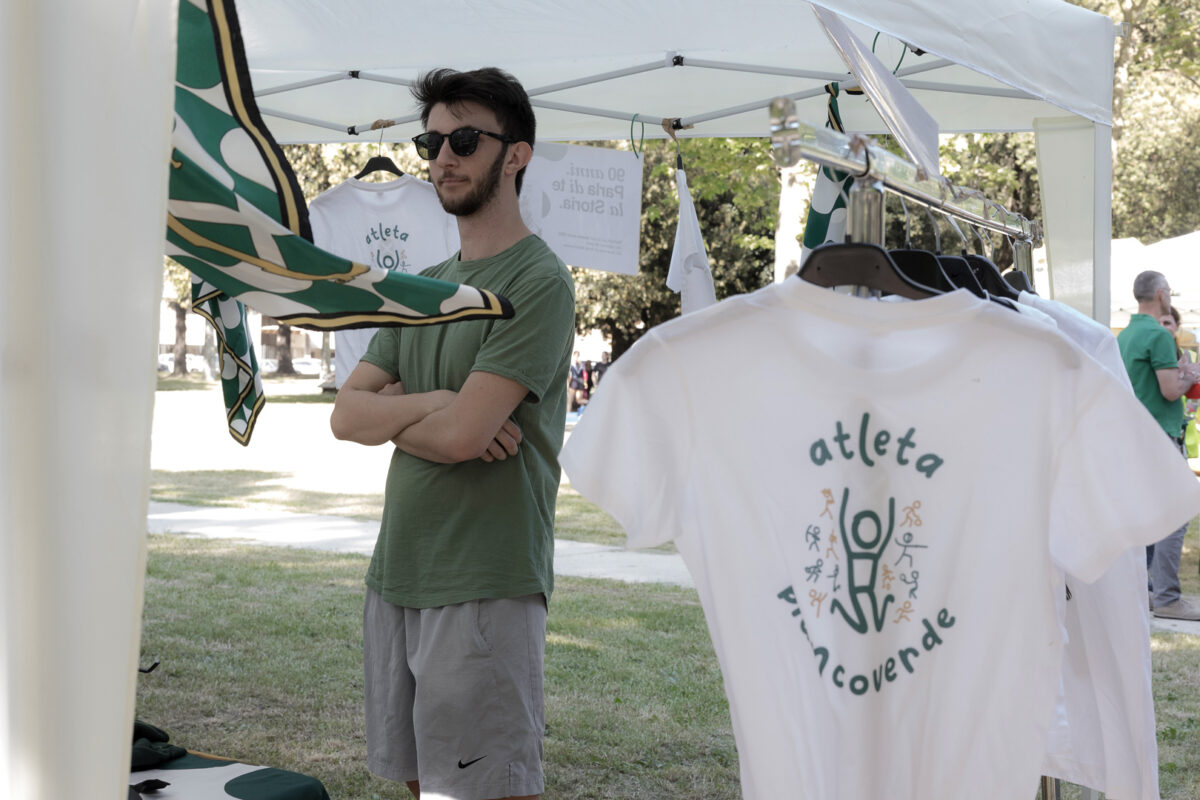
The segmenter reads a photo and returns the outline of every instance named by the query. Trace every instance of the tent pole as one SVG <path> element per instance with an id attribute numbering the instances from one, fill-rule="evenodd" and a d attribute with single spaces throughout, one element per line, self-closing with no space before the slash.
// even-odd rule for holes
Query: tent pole
<path id="1" fill-rule="evenodd" d="M 655 61 L 597 75 L 540 87 L 528 91 L 527 94 L 532 98 L 536 96 L 606 81 L 665 68 L 672 65 L 667 61 Z"/>
<path id="2" fill-rule="evenodd" d="M 256 98 L 324 84 L 354 78 L 354 73 L 347 71 L 299 82 L 272 87 L 253 92 Z"/>

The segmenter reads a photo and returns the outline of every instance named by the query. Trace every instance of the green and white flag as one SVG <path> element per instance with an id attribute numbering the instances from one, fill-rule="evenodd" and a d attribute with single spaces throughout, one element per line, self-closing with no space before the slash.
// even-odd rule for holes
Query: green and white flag
<path id="1" fill-rule="evenodd" d="M 484 290 L 351 262 L 313 246 L 306 205 L 293 171 L 262 120 L 254 100 L 233 0 L 181 0 L 179 8 L 175 111 L 165 252 L 193 274 L 193 310 L 210 320 L 220 341 L 221 371 L 229 431 L 237 441 L 247 445 L 264 402 L 261 377 L 245 318 L 246 305 L 290 325 L 328 330 L 362 327 L 437 324 L 469 319 L 512 317 L 513 309 L 506 299 Z"/>
<path id="2" fill-rule="evenodd" d="M 846 233 L 846 207 L 848 194 L 855 176 L 822 165 L 818 172 L 804 229 L 801 260 L 802 264 L 812 249 L 830 242 L 844 242 Z M 829 96 L 826 126 L 844 134 L 837 101 L 839 90 L 837 83 L 826 84 L 825 91 Z"/>

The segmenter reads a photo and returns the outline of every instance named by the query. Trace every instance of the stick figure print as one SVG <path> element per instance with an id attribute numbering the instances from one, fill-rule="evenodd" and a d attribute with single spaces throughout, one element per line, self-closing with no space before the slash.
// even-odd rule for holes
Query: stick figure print
<path id="1" fill-rule="evenodd" d="M 833 584 L 832 591 L 836 592 L 842 587 L 837 581 L 839 573 L 839 565 L 835 564 L 832 573 L 828 576 Z"/>
<path id="2" fill-rule="evenodd" d="M 881 582 L 882 586 L 885 591 L 890 591 L 892 583 L 895 577 L 895 573 L 893 573 L 888 565 L 884 564 L 882 567 L 881 578 Z"/>
<path id="3" fill-rule="evenodd" d="M 922 525 L 922 521 L 915 511 L 921 508 L 921 501 L 917 500 L 909 506 L 904 507 L 905 517 L 902 526 L 918 527 Z"/>
<path id="4" fill-rule="evenodd" d="M 819 552 L 819 546 L 821 530 L 819 526 L 809 525 L 806 531 L 805 536 L 808 542 L 810 551 L 815 551 Z"/>
<path id="5" fill-rule="evenodd" d="M 835 547 L 837 543 L 837 537 L 835 533 L 831 532 L 829 538 L 829 545 L 825 554 L 827 558 L 831 557 L 834 559 L 838 558 Z"/>
<path id="6" fill-rule="evenodd" d="M 913 561 L 912 554 L 908 552 L 911 549 L 926 549 L 926 545 L 913 544 L 914 537 L 911 531 L 903 534 L 901 538 L 900 545 L 902 552 L 894 564 L 898 565 L 902 559 L 908 558 L 908 567 L 914 566 Z"/>
<path id="7" fill-rule="evenodd" d="M 916 594 L 918 586 L 919 571 L 914 570 L 911 574 L 911 579 L 906 577 L 902 572 L 899 576 L 900 580 L 909 586 L 909 598 L 916 598 Z"/>
<path id="8" fill-rule="evenodd" d="M 825 500 L 825 507 L 819 516 L 827 516 L 831 519 L 833 519 L 833 515 L 831 509 L 835 501 L 834 495 L 830 489 L 822 489 L 822 494 Z"/>
<path id="9" fill-rule="evenodd" d="M 824 562 L 822 559 L 818 559 L 814 565 L 804 568 L 807 575 L 806 580 L 816 583 L 821 576 Z"/>
<path id="10" fill-rule="evenodd" d="M 868 623 L 873 621 L 876 631 L 880 631 L 885 623 L 888 604 L 896 599 L 890 594 L 885 595 L 881 602 L 876 593 L 879 562 L 891 539 L 894 528 L 895 498 L 889 498 L 885 524 L 878 514 L 868 509 L 860 511 L 853 515 L 848 528 L 846 519 L 849 502 L 849 489 L 845 488 L 838 519 L 848 563 L 846 578 L 853 615 L 837 597 L 831 603 L 831 610 L 841 613 L 847 624 L 857 632 L 865 634 L 868 629 Z M 870 610 L 870 620 L 865 606 L 868 602 Z"/>
<path id="11" fill-rule="evenodd" d="M 818 593 L 816 589 L 811 589 L 809 593 L 810 601 L 810 606 L 815 606 L 817 609 L 816 615 L 819 619 L 822 603 L 828 597 L 827 593 Z"/>
<path id="12" fill-rule="evenodd" d="M 895 625 L 902 621 L 909 621 L 910 619 L 909 615 L 914 611 L 911 601 L 906 600 L 903 605 L 897 608 L 897 615 L 893 622 Z"/>

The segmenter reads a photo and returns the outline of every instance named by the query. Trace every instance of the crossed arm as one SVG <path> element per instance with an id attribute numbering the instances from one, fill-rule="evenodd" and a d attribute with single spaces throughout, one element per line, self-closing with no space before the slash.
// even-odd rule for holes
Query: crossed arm
<path id="1" fill-rule="evenodd" d="M 369 363 L 360 362 L 339 391 L 330 420 L 331 428 L 336 438 L 368 445 L 378 445 L 390 441 L 406 452 L 424 459 L 441 463 L 455 463 L 480 458 L 486 461 L 501 460 L 515 454 L 522 438 L 520 430 L 509 417 L 529 391 L 524 386 L 513 380 L 487 372 L 472 372 L 459 392 L 444 390 L 410 394 L 384 370 Z"/>

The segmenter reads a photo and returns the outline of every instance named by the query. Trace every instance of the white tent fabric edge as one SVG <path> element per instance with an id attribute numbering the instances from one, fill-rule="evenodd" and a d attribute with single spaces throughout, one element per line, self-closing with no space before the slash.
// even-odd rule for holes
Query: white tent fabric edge
<path id="1" fill-rule="evenodd" d="M 0 102 L 7 124 L 0 126 L 0 170 L 5 188 L 0 214 L 0 454 L 0 711 L 0 796 L 21 800 L 50 797 L 127 798 L 145 566 L 145 530 L 158 306 L 160 295 L 175 52 L 175 4 L 117 0 L 90 14 L 67 0 L 0 4 Z"/>

